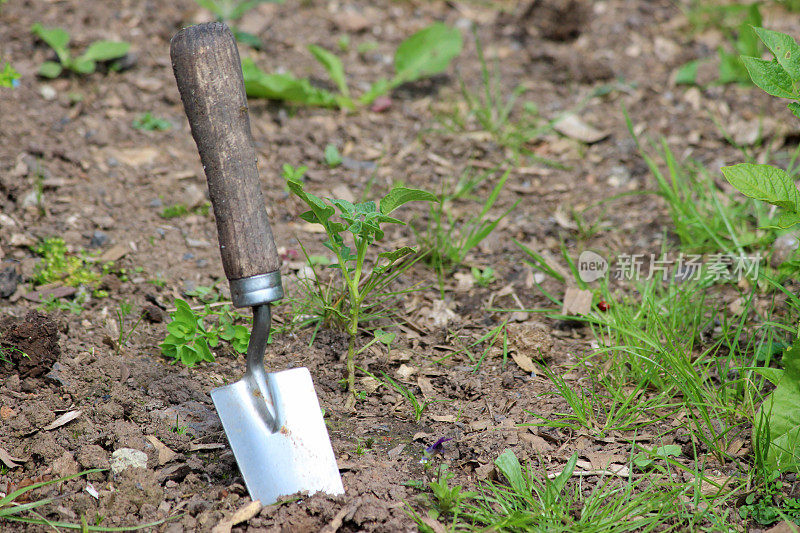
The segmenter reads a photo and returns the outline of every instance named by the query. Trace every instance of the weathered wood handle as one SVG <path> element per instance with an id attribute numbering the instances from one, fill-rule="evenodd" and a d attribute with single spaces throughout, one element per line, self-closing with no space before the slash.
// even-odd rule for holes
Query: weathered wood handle
<path id="1" fill-rule="evenodd" d="M 171 41 L 171 60 L 179 91 L 205 171 L 217 226 L 220 251 L 226 276 L 230 281 L 277 271 L 280 263 L 266 212 L 259 179 L 239 54 L 234 37 L 226 25 L 215 22 L 188 27 L 176 34 Z"/>

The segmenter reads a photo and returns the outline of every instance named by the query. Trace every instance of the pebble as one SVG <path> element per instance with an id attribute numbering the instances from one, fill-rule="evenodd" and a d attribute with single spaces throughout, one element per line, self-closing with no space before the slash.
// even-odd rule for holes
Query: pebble
<path id="1" fill-rule="evenodd" d="M 195 248 L 205 248 L 210 246 L 210 244 L 206 241 L 201 239 L 197 239 L 187 238 L 186 241 L 187 246 Z"/>
<path id="2" fill-rule="evenodd" d="M 194 259 L 194 254 L 188 252 L 183 255 L 183 260 L 187 260 L 186 261 Z"/>
<path id="3" fill-rule="evenodd" d="M 48 85 L 42 85 L 40 89 L 40 93 L 43 98 L 48 101 L 52 101 L 57 97 L 57 93 L 55 89 Z"/>
<path id="4" fill-rule="evenodd" d="M 112 473 L 117 474 L 129 468 L 146 468 L 147 464 L 147 454 L 141 451 L 130 448 L 120 448 L 112 453 L 110 463 Z"/>
<path id="5" fill-rule="evenodd" d="M 151 200 L 148 205 L 152 208 L 158 208 L 163 206 L 163 202 L 161 198 L 156 198 L 152 200 Z"/>
<path id="6" fill-rule="evenodd" d="M 107 235 L 103 232 L 99 230 L 95 230 L 90 239 L 89 247 L 93 248 L 97 248 L 103 246 L 108 243 L 109 239 Z"/>

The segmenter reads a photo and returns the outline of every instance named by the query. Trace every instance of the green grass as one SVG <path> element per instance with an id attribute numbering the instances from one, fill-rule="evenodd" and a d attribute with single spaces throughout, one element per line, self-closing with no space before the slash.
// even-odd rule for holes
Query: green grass
<path id="1" fill-rule="evenodd" d="M 574 454 L 559 471 L 550 473 L 523 466 L 512 451 L 506 450 L 494 462 L 501 476 L 500 480 L 481 483 L 477 492 L 465 492 L 461 486 L 449 486 L 450 475 L 439 470 L 436 479 L 429 484 L 431 495 L 427 505 L 427 519 L 437 521 L 451 531 L 546 532 L 700 531 L 728 530 L 730 510 L 726 509 L 739 486 L 723 487 L 716 491 L 702 491 L 702 483 L 710 480 L 702 470 L 688 472 L 691 482 L 674 482 L 669 463 L 662 467 L 663 474 L 641 475 L 602 476 L 596 485 L 590 486 L 577 471 L 578 454 Z M 422 532 L 435 531 L 418 513 L 412 513 Z"/>

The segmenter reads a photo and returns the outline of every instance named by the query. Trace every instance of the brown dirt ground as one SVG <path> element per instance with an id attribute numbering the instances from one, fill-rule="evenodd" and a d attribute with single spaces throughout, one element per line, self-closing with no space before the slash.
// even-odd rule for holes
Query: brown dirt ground
<path id="1" fill-rule="evenodd" d="M 626 107 L 637 131 L 665 137 L 678 155 L 694 157 L 711 168 L 740 160 L 713 124 L 711 116 L 735 131 L 764 116 L 768 138 L 787 139 L 775 120 L 783 104 L 753 90 L 733 86 L 686 89 L 671 82 L 675 68 L 689 59 L 709 56 L 720 36 L 692 33 L 674 0 L 573 2 L 565 14 L 552 1 L 488 6 L 475 2 L 308 2 L 259 5 L 241 24 L 263 38 L 265 52 L 244 51 L 266 70 L 286 68 L 299 75 L 325 78 L 304 47 L 313 42 L 335 51 L 339 37 L 351 36 L 345 66 L 355 88 L 390 73 L 392 51 L 404 37 L 438 19 L 463 29 L 466 49 L 446 75 L 398 89 L 387 112 L 292 109 L 265 102 L 251 101 L 251 118 L 274 236 L 280 248 L 297 252 L 299 240 L 314 253 L 324 253 L 320 237 L 297 222 L 302 206 L 283 191 L 281 164 L 308 165 L 309 191 L 385 192 L 394 183 L 437 190 L 441 179 L 456 177 L 470 167 L 505 166 L 506 151 L 470 121 L 467 133 L 447 131 L 441 118 L 463 108 L 458 79 L 478 91 L 480 69 L 468 27 L 475 24 L 493 70 L 498 68 L 504 95 L 520 84 L 526 89 L 519 102 L 534 102 L 543 121 L 573 107 L 597 88 L 610 83 L 612 91 L 589 99 L 579 116 L 609 136 L 587 145 L 550 132 L 528 144 L 538 156 L 558 161 L 565 169 L 526 160 L 513 170 L 495 213 L 519 200 L 518 208 L 469 256 L 466 264 L 494 268 L 498 279 L 487 288 L 457 286 L 456 279 L 445 280 L 445 307 L 453 313 L 443 322 L 434 272 L 419 264 L 401 281 L 428 287 L 403 301 L 400 313 L 405 322 L 393 347 L 369 350 L 357 363 L 374 374 L 384 370 L 431 403 L 418 423 L 398 393 L 381 388 L 348 412 L 341 385 L 346 338 L 336 331 L 321 330 L 310 348 L 311 330 L 295 330 L 276 335 L 267 352 L 268 369 L 306 366 L 312 371 L 346 488 L 344 498 L 317 496 L 266 508 L 236 531 L 313 531 L 338 520 L 342 531 L 415 531 L 407 508 L 420 509 L 420 492 L 404 483 L 431 476 L 420 462 L 423 450 L 440 437 L 452 437 L 440 457 L 467 487 L 492 474 L 490 463 L 507 447 L 534 466 L 555 470 L 576 451 L 630 454 L 625 441 L 563 431 L 518 428 L 535 414 L 566 411 L 545 377 L 528 374 L 493 350 L 478 370 L 459 349 L 508 317 L 489 307 L 542 308 L 551 305 L 533 286 L 533 273 L 511 238 L 557 255 L 561 238 L 576 256 L 580 248 L 657 251 L 670 218 L 655 195 L 625 196 L 605 213 L 589 209 L 589 218 L 602 216 L 606 230 L 584 239 L 560 215 L 622 192 L 652 190 L 655 184 L 627 132 L 622 111 Z M 191 1 L 102 3 L 61 0 L 49 2 L 9 2 L 0 8 L 0 56 L 23 74 L 19 88 L 2 90 L 0 142 L 0 261 L 24 280 L 12 294 L 0 300 L 0 346 L 17 348 L 32 356 L 0 367 L 0 447 L 21 462 L 0 472 L 0 492 L 37 480 L 108 466 L 111 452 L 127 446 L 147 453 L 147 468 L 97 473 L 34 493 L 61 497 L 44 512 L 51 519 L 79 522 L 82 515 L 112 527 L 183 515 L 155 529 L 162 531 L 207 531 L 249 500 L 207 391 L 241 375 L 244 361 L 221 349 L 216 362 L 189 369 L 165 361 L 157 347 L 165 334 L 162 312 L 185 290 L 218 282 L 222 276 L 213 217 L 195 214 L 167 221 L 159 216 L 162 204 L 202 202 L 206 184 L 170 69 L 169 38 L 184 25 L 211 19 Z M 114 256 L 128 276 L 111 275 L 102 282 L 110 296 L 91 300 L 79 316 L 57 311 L 46 318 L 31 311 L 40 305 L 26 297 L 36 259 L 29 246 L 44 237 L 61 236 L 73 250 L 86 249 L 98 230 L 109 238 L 96 249 Z M 34 74 L 51 53 L 28 32 L 34 22 L 67 28 L 78 50 L 100 37 L 131 41 L 133 63 L 128 70 L 46 81 Z M 513 315 L 510 348 L 561 371 L 589 352 L 590 331 L 523 312 Z M 114 313 L 123 300 L 149 313 L 126 346 L 117 346 Z M 334 142 L 349 159 L 374 163 L 374 173 L 345 165 L 330 170 L 323 162 L 323 147 Z M 147 132 L 131 128 L 132 119 L 148 111 L 173 123 L 169 132 Z M 800 21 L 769 9 L 767 26 L 798 34 Z M 297 298 L 296 263 L 283 265 L 287 293 Z M 410 227 L 389 231 L 392 246 L 415 242 Z M 402 214 L 424 229 L 427 210 L 413 205 Z M 61 415 L 78 409 L 80 416 L 59 428 L 43 429 Z M 150 436 L 176 452 L 164 463 Z M 290 320 L 290 305 L 276 308 L 278 326 Z M 359 55 L 357 45 L 375 41 L 375 49 Z M 564 287 L 546 280 L 544 287 L 559 295 Z M 2 523 L 4 532 L 36 528 Z M 39 183 L 43 202 L 29 202 Z M 466 201 L 455 208 L 474 211 L 476 203 Z M 88 482 L 98 491 L 96 499 L 84 490 Z M 187 431 L 174 432 L 176 416 Z"/>

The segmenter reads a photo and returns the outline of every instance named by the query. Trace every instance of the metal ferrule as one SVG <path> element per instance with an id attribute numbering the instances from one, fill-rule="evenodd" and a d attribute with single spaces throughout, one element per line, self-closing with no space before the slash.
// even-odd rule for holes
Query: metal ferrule
<path id="1" fill-rule="evenodd" d="M 265 274 L 231 280 L 229 282 L 232 302 L 235 307 L 251 307 L 265 304 L 283 298 L 284 294 L 279 270 Z"/>

